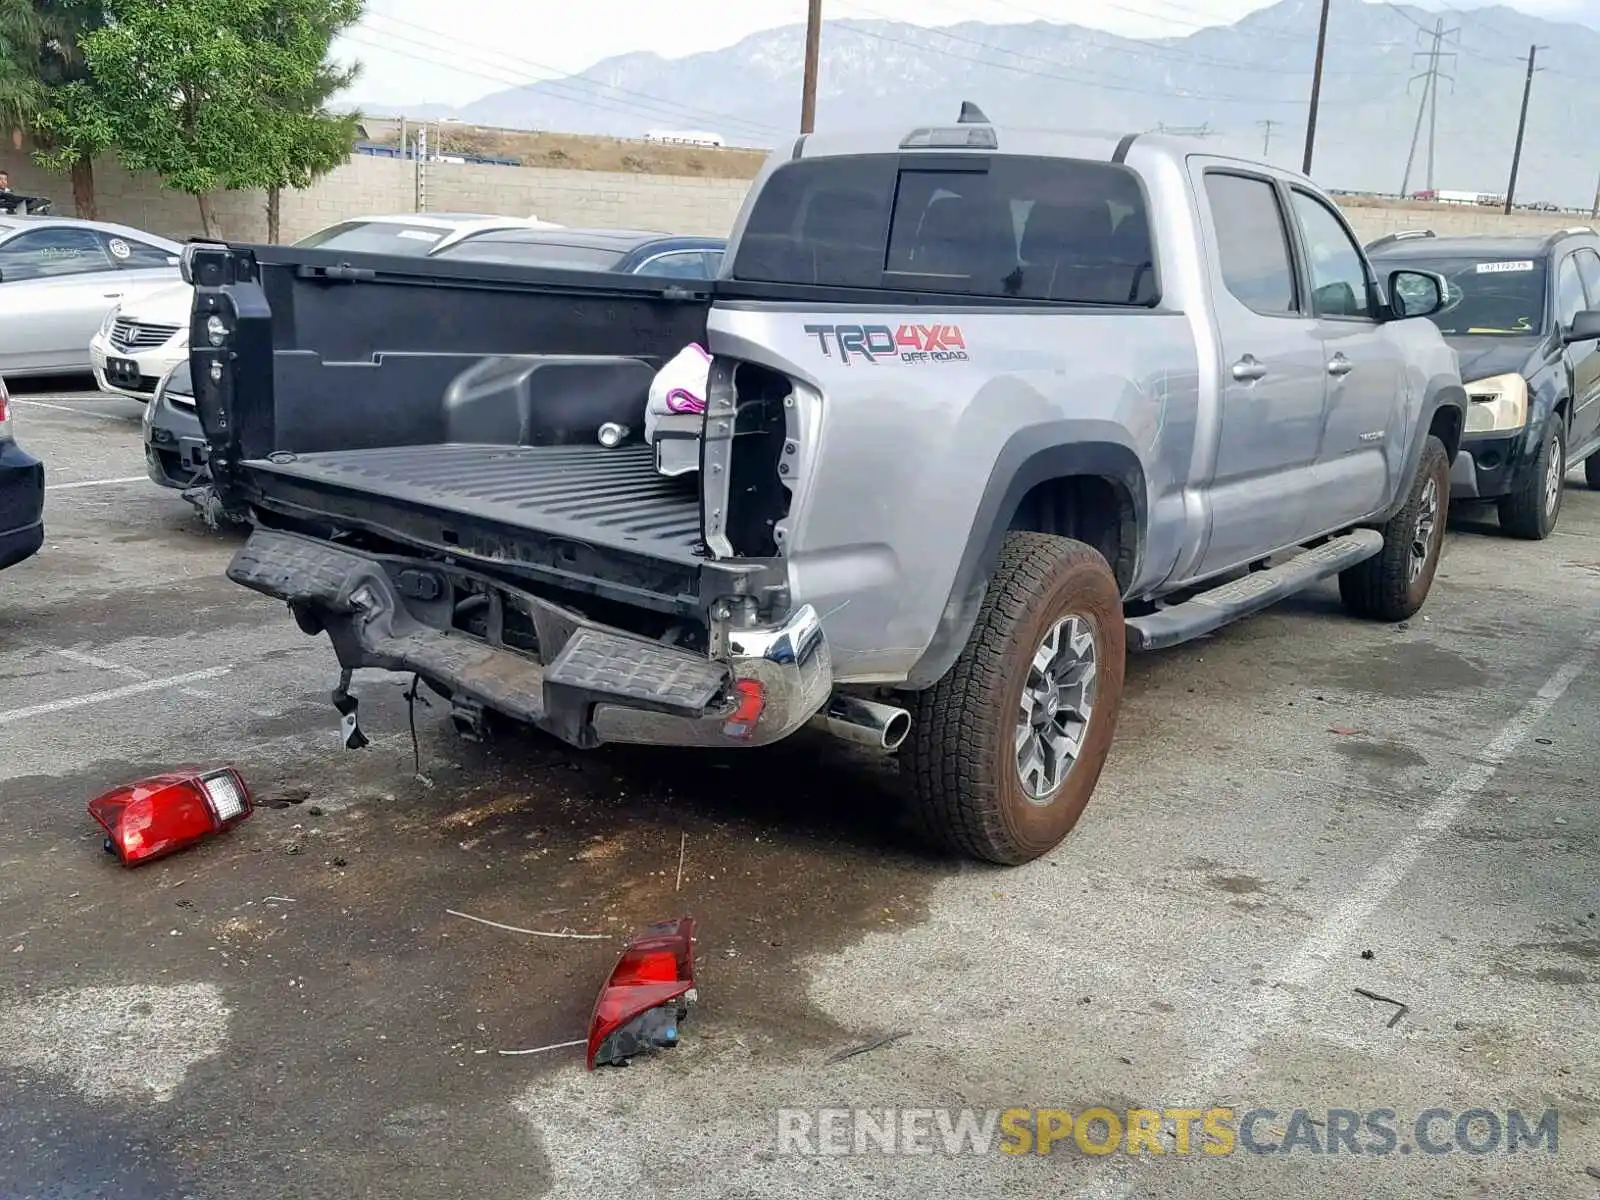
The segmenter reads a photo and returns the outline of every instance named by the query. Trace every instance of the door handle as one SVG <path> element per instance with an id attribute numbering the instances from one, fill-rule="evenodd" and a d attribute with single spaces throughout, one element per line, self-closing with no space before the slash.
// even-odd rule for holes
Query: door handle
<path id="1" fill-rule="evenodd" d="M 1335 354 L 1327 365 L 1327 373 L 1336 377 L 1342 377 L 1350 373 L 1353 369 L 1354 364 L 1341 352 Z"/>
<path id="2" fill-rule="evenodd" d="M 1265 365 L 1256 360 L 1252 355 L 1246 354 L 1231 367 L 1232 378 L 1237 381 L 1246 382 L 1257 381 L 1264 377 L 1267 372 Z"/>

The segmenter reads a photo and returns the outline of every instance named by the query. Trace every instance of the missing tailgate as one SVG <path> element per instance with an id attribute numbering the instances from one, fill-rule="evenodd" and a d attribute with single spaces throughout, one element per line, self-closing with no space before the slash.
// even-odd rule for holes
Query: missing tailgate
<path id="1" fill-rule="evenodd" d="M 755 363 L 717 361 L 711 370 L 705 440 L 704 483 L 707 544 L 719 557 L 772 558 L 783 555 L 787 519 L 801 464 L 802 413 L 795 383 L 780 373 Z"/>

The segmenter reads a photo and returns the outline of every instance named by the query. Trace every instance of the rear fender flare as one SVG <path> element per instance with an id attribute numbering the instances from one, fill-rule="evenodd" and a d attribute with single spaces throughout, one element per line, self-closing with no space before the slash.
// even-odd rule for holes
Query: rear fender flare
<path id="1" fill-rule="evenodd" d="M 1128 568 L 1119 582 L 1124 589 L 1138 576 L 1148 521 L 1148 500 L 1143 465 L 1125 430 L 1110 421 L 1061 421 L 1029 426 L 1014 433 L 1001 450 L 976 510 L 949 594 L 929 644 L 908 675 L 903 687 L 916 690 L 932 686 L 950 670 L 971 634 L 1007 534 L 1024 497 L 1037 485 L 1051 480 L 1077 477 L 1100 478 L 1114 487 L 1131 507 L 1135 544 L 1125 548 L 1124 558 Z"/>

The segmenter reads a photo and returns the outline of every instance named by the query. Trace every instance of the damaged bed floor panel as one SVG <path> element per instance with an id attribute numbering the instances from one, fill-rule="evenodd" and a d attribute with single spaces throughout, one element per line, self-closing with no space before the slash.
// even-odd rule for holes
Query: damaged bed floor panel
<path id="1" fill-rule="evenodd" d="M 0 583 L 0 1197 L 289 1197 L 378 1192 L 393 1197 L 672 1196 L 1472 1197 L 1592 1197 L 1599 1163 L 1600 823 L 1593 801 L 1600 696 L 1600 497 L 1570 483 L 1559 533 L 1543 544 L 1510 541 L 1472 517 L 1457 521 L 1425 613 L 1396 629 L 1346 619 L 1330 586 L 1190 647 L 1132 661 L 1119 739 L 1096 799 L 1072 839 L 1043 861 L 1010 872 L 958 864 L 920 852 L 901 828 L 893 767 L 807 736 L 768 752 L 570 751 L 543 737 L 484 747 L 455 740 L 441 705 L 416 709 L 423 781 L 415 777 L 402 680 L 357 674 L 368 751 L 338 749 L 332 653 L 272 603 L 220 578 L 239 535 L 206 530 L 180 499 L 149 484 L 110 483 L 50 492 L 46 551 Z M 1294 1108 L 1559 1110 L 1558 1154 L 1087 1156 L 1070 1139 L 1052 1155 L 779 1155 L 778 1107 L 1156 1109 L 1222 1103 L 1283 1113 L 1259 1132 L 1275 1142 Z M 626 1069 L 585 1074 L 581 1048 L 528 1057 L 496 1053 L 582 1038 L 593 998 L 629 932 L 683 911 L 697 918 L 700 995 L 677 1050 Z M 231 834 L 134 872 L 104 855 L 83 804 L 128 777 L 195 760 L 237 762 L 266 806 Z M 31 392 L 17 410 L 19 437 L 63 482 L 139 475 L 137 404 Z M 608 934 L 605 940 L 529 938 L 448 915 L 449 909 L 530 929 Z M 1409 1005 L 1397 1025 L 1356 987 Z M 830 1065 L 842 1049 L 904 1035 Z"/>

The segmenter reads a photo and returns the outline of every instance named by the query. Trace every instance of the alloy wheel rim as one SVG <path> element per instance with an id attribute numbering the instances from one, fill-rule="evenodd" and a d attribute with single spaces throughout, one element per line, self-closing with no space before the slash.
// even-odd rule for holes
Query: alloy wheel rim
<path id="1" fill-rule="evenodd" d="M 1409 579 L 1413 584 L 1419 579 L 1426 567 L 1431 552 L 1439 518 L 1439 490 L 1436 479 L 1430 477 L 1425 483 L 1414 528 L 1409 561 Z"/>
<path id="2" fill-rule="evenodd" d="M 1564 457 L 1564 447 L 1559 436 L 1553 439 L 1552 450 L 1545 483 L 1545 502 L 1546 512 L 1553 515 L 1558 505 L 1565 474 Z"/>
<path id="3" fill-rule="evenodd" d="M 1054 623 L 1039 642 L 1030 661 L 1014 735 L 1016 770 L 1025 795 L 1034 804 L 1048 804 L 1080 757 L 1094 708 L 1098 665 L 1093 626 L 1087 618 L 1069 614 Z"/>

